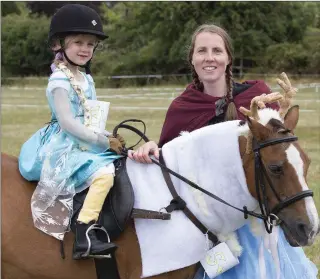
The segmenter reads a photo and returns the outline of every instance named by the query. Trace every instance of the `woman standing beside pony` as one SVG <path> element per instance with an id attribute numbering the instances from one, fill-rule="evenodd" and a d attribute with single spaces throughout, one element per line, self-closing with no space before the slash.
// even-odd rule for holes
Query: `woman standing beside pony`
<path id="1" fill-rule="evenodd" d="M 179 136 L 180 132 L 185 131 L 190 132 L 205 126 L 229 120 L 242 119 L 243 115 L 239 111 L 240 106 L 249 107 L 251 99 L 264 93 L 272 92 L 263 81 L 248 81 L 241 84 L 234 82 L 232 76 L 232 68 L 233 58 L 231 40 L 226 31 L 215 25 L 202 25 L 193 33 L 188 59 L 194 80 L 192 84 L 188 85 L 185 91 L 172 102 L 168 110 L 159 141 L 159 147 Z M 315 266 L 305 255 L 302 248 L 294 248 L 290 246 L 284 236 L 282 230 L 278 229 L 271 235 L 279 240 L 269 239 L 278 245 L 276 251 L 271 252 L 266 249 L 263 237 L 253 235 L 248 224 L 240 228 L 237 232 L 243 251 L 239 259 L 240 264 L 216 277 L 220 279 L 232 279 L 236 278 L 247 279 L 269 278 L 276 279 L 315 279 L 317 275 L 317 270 Z M 148 142 L 134 152 L 129 152 L 129 158 L 144 163 L 151 163 L 149 153 L 159 159 L 159 148 L 155 142 Z M 204 278 L 204 269 L 200 268 L 194 278 L 198 279 Z M 279 109 L 275 104 L 268 106 L 274 109 Z"/>

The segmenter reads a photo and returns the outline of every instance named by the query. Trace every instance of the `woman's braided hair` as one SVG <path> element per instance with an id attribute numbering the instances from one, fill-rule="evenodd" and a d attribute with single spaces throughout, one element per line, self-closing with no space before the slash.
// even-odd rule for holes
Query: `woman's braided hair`
<path id="1" fill-rule="evenodd" d="M 227 110 L 225 116 L 225 120 L 233 120 L 237 119 L 237 113 L 235 105 L 233 101 L 233 76 L 232 72 L 233 52 L 232 46 L 231 39 L 227 32 L 222 28 L 216 25 L 212 24 L 205 24 L 198 27 L 195 31 L 192 36 L 191 44 L 189 48 L 188 57 L 188 62 L 191 69 L 192 76 L 193 78 L 193 82 L 197 90 L 203 91 L 203 83 L 199 79 L 199 77 L 192 63 L 192 59 L 194 51 L 195 42 L 197 35 L 203 32 L 210 32 L 219 35 L 223 39 L 225 46 L 230 62 L 226 69 L 227 94 L 228 102 L 229 100 Z"/>

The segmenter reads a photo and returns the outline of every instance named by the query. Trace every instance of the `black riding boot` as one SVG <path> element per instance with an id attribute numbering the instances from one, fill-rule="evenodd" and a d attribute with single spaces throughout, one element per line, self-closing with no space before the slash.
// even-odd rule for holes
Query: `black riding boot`
<path id="1" fill-rule="evenodd" d="M 88 224 L 83 223 L 79 222 L 76 222 L 75 233 L 75 240 L 73 248 L 73 259 L 77 260 L 78 259 L 97 258 L 101 258 L 115 251 L 117 247 L 114 243 L 108 242 L 104 242 L 98 239 L 97 234 L 97 229 L 101 230 L 98 225 L 97 226 L 93 220 Z M 87 230 L 90 241 L 89 244 L 86 235 Z"/>

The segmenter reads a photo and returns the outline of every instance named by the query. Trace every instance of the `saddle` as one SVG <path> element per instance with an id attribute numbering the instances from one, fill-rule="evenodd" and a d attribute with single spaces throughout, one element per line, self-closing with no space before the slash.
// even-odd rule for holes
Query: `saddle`
<path id="1" fill-rule="evenodd" d="M 114 162 L 115 166 L 115 173 L 114 184 L 106 198 L 97 223 L 103 226 L 107 231 L 111 240 L 111 241 L 117 238 L 124 230 L 127 224 L 131 217 L 134 204 L 134 194 L 132 186 L 126 170 L 126 158 L 121 158 Z M 88 189 L 76 194 L 74 197 L 73 208 L 74 213 L 72 218 L 71 227 L 72 231 L 74 231 L 75 223 L 88 191 Z"/>
<path id="2" fill-rule="evenodd" d="M 170 213 L 158 212 L 145 209 L 134 209 L 134 193 L 133 188 L 127 173 L 126 164 L 126 157 L 122 157 L 114 162 L 115 168 L 115 173 L 114 184 L 106 198 L 97 223 L 105 228 L 109 235 L 111 242 L 115 239 L 124 231 L 126 226 L 131 218 L 135 218 L 158 219 L 167 220 L 171 218 Z M 78 217 L 79 213 L 89 189 L 87 189 L 74 195 L 73 208 L 73 214 L 71 224 L 71 230 L 75 233 L 75 223 Z"/>

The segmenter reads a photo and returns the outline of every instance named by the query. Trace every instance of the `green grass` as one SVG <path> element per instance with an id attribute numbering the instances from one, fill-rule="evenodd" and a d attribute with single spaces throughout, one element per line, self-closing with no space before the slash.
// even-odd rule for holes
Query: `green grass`
<path id="1" fill-rule="evenodd" d="M 38 129 L 50 120 L 50 113 L 45 94 L 45 87 L 41 90 L 29 90 L 21 88 L 20 90 L 12 90 L 5 87 L 2 90 L 1 128 L 2 135 L 1 148 L 2 152 L 18 156 L 22 144 Z M 110 101 L 111 103 L 107 128 L 110 132 L 121 120 L 132 118 L 141 119 L 147 124 L 147 135 L 149 138 L 157 141 L 159 137 L 166 112 L 166 108 L 170 105 L 172 97 L 177 96 L 180 92 L 173 87 L 168 89 L 169 85 L 157 88 L 159 90 L 138 90 L 135 87 L 130 90 L 124 89 L 98 89 L 97 94 L 104 97 L 112 95 L 127 96 L 127 99 L 113 98 L 109 100 L 105 98 L 100 100 Z M 309 111 L 301 112 L 298 127 L 295 132 L 299 139 L 300 144 L 308 154 L 312 160 L 308 175 L 308 181 L 310 188 L 315 191 L 314 199 L 319 210 L 320 208 L 320 96 L 320 92 L 316 93 L 314 88 L 300 89 L 295 99 L 295 104 L 299 104 L 301 110 L 311 110 Z M 318 237 L 314 245 L 305 249 L 307 255 L 317 266 L 320 270 L 320 237 Z M 131 146 L 139 139 L 130 132 L 121 130 L 120 132 L 126 139 Z M 32 105 L 39 105 L 39 107 L 18 107 L 17 104 Z M 160 110 L 148 109 L 148 107 L 159 107 L 164 109 Z M 143 98 L 138 99 L 133 97 L 132 94 L 136 94 Z M 116 109 L 116 107 L 127 107 L 127 109 Z M 133 109 L 129 107 L 140 107 L 140 109 Z M 141 124 L 135 127 L 142 128 Z M 13 105 L 8 108 L 8 104 Z M 179 85 L 175 87 L 183 87 Z"/>

